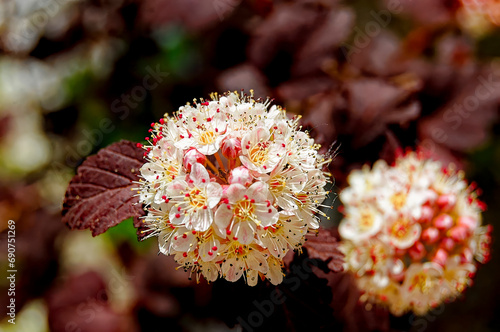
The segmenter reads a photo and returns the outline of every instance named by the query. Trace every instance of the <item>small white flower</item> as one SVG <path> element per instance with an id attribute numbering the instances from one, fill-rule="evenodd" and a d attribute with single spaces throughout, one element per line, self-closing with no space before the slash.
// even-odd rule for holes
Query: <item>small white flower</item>
<path id="1" fill-rule="evenodd" d="M 222 196 L 222 188 L 220 184 L 210 181 L 210 177 L 206 169 L 199 163 L 193 164 L 191 172 L 186 180 L 179 179 L 174 181 L 169 191 L 170 202 L 174 204 L 170 211 L 170 219 L 173 224 L 180 225 L 184 225 L 189 229 L 193 229 L 197 231 L 206 231 L 212 225 L 213 219 L 213 214 L 212 210 L 219 202 Z"/>

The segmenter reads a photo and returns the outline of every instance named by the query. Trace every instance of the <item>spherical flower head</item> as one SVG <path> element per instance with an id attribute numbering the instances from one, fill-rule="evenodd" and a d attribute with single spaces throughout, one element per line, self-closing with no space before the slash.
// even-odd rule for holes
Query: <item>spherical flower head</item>
<path id="1" fill-rule="evenodd" d="M 398 158 L 392 167 L 379 160 L 372 169 L 366 166 L 361 170 L 353 171 L 348 178 L 349 186 L 339 194 L 344 206 L 345 216 L 338 227 L 342 241 L 341 247 L 345 255 L 345 269 L 353 272 L 358 286 L 363 292 L 362 301 L 384 305 L 396 316 L 411 310 L 420 316 L 443 302 L 452 300 L 458 296 L 472 283 L 471 278 L 476 270 L 476 262 L 485 263 L 489 258 L 489 247 L 491 240 L 491 226 L 481 227 L 481 213 L 486 206 L 477 198 L 478 192 L 474 184 L 468 185 L 464 179 L 463 172 L 455 170 L 452 165 L 444 168 L 440 162 L 425 159 L 423 153 L 410 152 Z"/>
<path id="2" fill-rule="evenodd" d="M 267 279 L 275 285 L 283 280 L 283 257 L 291 250 L 300 250 L 308 230 L 319 227 L 320 215 L 326 216 L 319 208 L 328 193 L 325 188 L 329 181 L 329 174 L 322 171 L 323 166 L 330 162 L 318 153 L 318 147 L 306 132 L 299 131 L 298 118 L 288 118 L 285 111 L 278 106 L 269 107 L 271 102 L 256 100 L 251 96 L 228 93 L 222 96 L 213 93 L 211 101 L 195 101 L 182 107 L 172 116 L 165 115 L 158 123 L 152 123 L 151 136 L 145 139 L 150 143 L 143 146 L 147 161 L 141 169 L 139 197 L 148 213 L 144 220 L 150 236 L 158 236 L 160 253 L 173 256 L 182 267 L 209 281 L 214 281 L 221 277 L 233 282 L 243 278 L 248 285 L 255 286 L 259 279 Z"/>
<path id="3" fill-rule="evenodd" d="M 500 26 L 500 3 L 496 0 L 460 0 L 461 5 L 458 9 L 457 14 L 458 21 L 462 27 L 474 35 L 479 36 L 486 34 L 494 28 Z"/>

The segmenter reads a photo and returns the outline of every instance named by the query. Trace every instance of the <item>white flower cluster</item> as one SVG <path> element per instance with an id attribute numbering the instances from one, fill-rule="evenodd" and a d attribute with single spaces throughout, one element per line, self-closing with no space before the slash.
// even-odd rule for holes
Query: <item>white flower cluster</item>
<path id="1" fill-rule="evenodd" d="M 290 249 L 300 249 L 308 229 L 318 229 L 319 214 L 324 215 L 318 208 L 328 193 L 325 189 L 329 175 L 320 170 L 326 162 L 317 151 L 318 147 L 307 133 L 298 130 L 297 119 L 288 119 L 284 110 L 277 106 L 269 108 L 269 101 L 261 102 L 247 96 L 229 93 L 219 97 L 215 93 L 210 101 L 195 101 L 180 108 L 172 117 L 166 116 L 157 123 L 152 123 L 150 143 L 144 147 L 148 162 L 141 168 L 140 201 L 146 206 L 148 213 L 144 220 L 152 235 L 158 236 L 160 251 L 167 255 L 173 254 L 178 263 L 209 281 L 215 281 L 219 276 L 234 282 L 243 276 L 249 285 L 255 285 L 260 277 L 269 279 L 271 283 L 278 284 L 283 280 L 282 259 Z"/>
<path id="2" fill-rule="evenodd" d="M 350 186 L 341 192 L 340 197 L 344 205 L 345 216 L 338 229 L 343 241 L 341 247 L 345 255 L 345 268 L 355 274 L 357 283 L 363 294 L 360 300 L 387 306 L 393 314 L 400 315 L 410 310 L 420 315 L 444 301 L 454 299 L 469 285 L 476 270 L 475 260 L 484 263 L 489 259 L 489 250 L 491 227 L 481 227 L 481 213 L 485 204 L 478 200 L 474 184 L 469 187 L 463 178 L 463 172 L 454 170 L 452 166 L 445 168 L 438 162 L 424 159 L 421 154 L 411 152 L 398 158 L 394 166 L 389 166 L 383 161 L 378 161 L 371 169 L 367 166 L 350 174 L 348 180 Z"/>

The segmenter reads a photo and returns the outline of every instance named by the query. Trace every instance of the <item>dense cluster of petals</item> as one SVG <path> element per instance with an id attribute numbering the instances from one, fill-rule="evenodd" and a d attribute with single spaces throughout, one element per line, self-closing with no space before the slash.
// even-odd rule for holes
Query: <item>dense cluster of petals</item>
<path id="1" fill-rule="evenodd" d="M 393 314 L 400 315 L 411 310 L 420 315 L 446 301 L 454 300 L 471 282 L 476 270 L 476 262 L 485 263 L 489 258 L 489 251 L 491 226 L 481 226 L 481 213 L 485 206 L 477 197 L 479 191 L 474 184 L 468 185 L 464 179 L 463 172 L 455 170 L 452 165 L 444 168 L 440 162 L 425 159 L 420 153 L 409 152 L 397 159 L 394 166 L 389 166 L 383 161 L 376 162 L 371 170 L 368 166 L 350 173 L 348 178 L 349 186 L 340 193 L 345 215 L 339 226 L 339 232 L 343 241 L 341 247 L 345 255 L 345 267 L 354 273 L 357 283 L 363 294 L 360 300 L 385 305 Z"/>
<path id="2" fill-rule="evenodd" d="M 500 26 L 500 2 L 496 0 L 460 0 L 461 5 L 458 9 L 458 20 L 461 25 L 473 34 L 481 35 L 495 27 Z"/>
<path id="3" fill-rule="evenodd" d="M 148 212 L 143 222 L 149 229 L 149 236 L 158 236 L 160 252 L 173 256 L 182 267 L 211 282 L 221 277 L 233 282 L 243 277 L 249 285 L 255 285 L 259 278 L 267 278 L 273 285 L 282 282 L 282 260 L 289 250 L 300 249 L 308 231 L 319 227 L 319 215 L 324 215 L 320 208 L 327 194 L 325 189 L 329 175 L 321 170 L 323 165 L 329 162 L 318 153 L 318 147 L 306 132 L 300 131 L 297 118 L 287 118 L 285 111 L 278 106 L 271 106 L 269 101 L 261 102 L 248 96 L 229 93 L 222 96 L 213 95 L 211 100 L 194 101 L 182 107 L 172 116 L 165 115 L 158 123 L 152 123 L 151 136 L 145 139 L 150 143 L 143 146 L 147 160 L 142 168 L 139 192 L 140 201 Z"/>

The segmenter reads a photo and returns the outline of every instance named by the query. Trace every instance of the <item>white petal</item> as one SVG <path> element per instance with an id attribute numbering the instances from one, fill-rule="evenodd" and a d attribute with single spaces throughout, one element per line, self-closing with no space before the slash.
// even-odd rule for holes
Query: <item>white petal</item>
<path id="1" fill-rule="evenodd" d="M 243 244 L 249 244 L 253 242 L 254 238 L 254 232 L 250 226 L 249 225 L 247 221 L 241 221 L 243 222 L 238 222 L 233 228 L 233 234 L 238 238 L 238 242 L 242 243 Z"/>
<path id="2" fill-rule="evenodd" d="M 266 227 L 274 224 L 278 221 L 279 217 L 279 214 L 277 210 L 271 205 L 268 207 L 261 207 L 257 208 L 254 212 L 261 224 L 261 226 Z"/>
<path id="3" fill-rule="evenodd" d="M 191 222 L 195 231 L 203 232 L 210 228 L 211 224 L 212 226 L 213 218 L 212 211 L 208 209 L 201 209 L 194 213 L 191 217 Z"/>
<path id="4" fill-rule="evenodd" d="M 254 250 L 249 253 L 246 262 L 248 268 L 254 270 L 256 270 L 263 273 L 267 273 L 269 271 L 269 267 L 265 257 L 263 254 L 258 251 L 254 249 Z"/>
<path id="5" fill-rule="evenodd" d="M 226 192 L 226 196 L 227 196 L 230 203 L 235 203 L 243 198 L 245 194 L 247 189 L 243 185 L 236 183 L 237 184 L 232 184 L 227 188 Z"/>
<path id="6" fill-rule="evenodd" d="M 254 270 L 248 270 L 246 273 L 247 284 L 252 287 L 258 284 L 259 276 L 258 271 Z"/>
<path id="7" fill-rule="evenodd" d="M 222 186 L 219 184 L 214 182 L 210 182 L 207 186 L 206 190 L 207 200 L 208 207 L 211 209 L 216 206 L 219 202 L 222 196 L 223 190 L 222 191 Z"/>
<path id="8" fill-rule="evenodd" d="M 210 178 L 208 173 L 204 166 L 198 163 L 194 163 L 191 168 L 191 172 L 189 176 L 196 186 L 200 188 L 204 188 L 206 186 L 210 183 Z"/>
<path id="9" fill-rule="evenodd" d="M 214 222 L 216 226 L 219 230 L 221 234 L 225 234 L 226 232 L 227 226 L 228 228 L 233 217 L 233 210 L 227 208 L 226 204 L 221 204 L 223 205 L 220 205 L 215 214 L 214 218 Z"/>
<path id="10" fill-rule="evenodd" d="M 247 189 L 246 194 L 250 199 L 254 199 L 256 202 L 260 202 L 265 201 L 268 195 L 268 193 L 267 184 L 261 181 L 259 181 L 254 183 Z"/>

